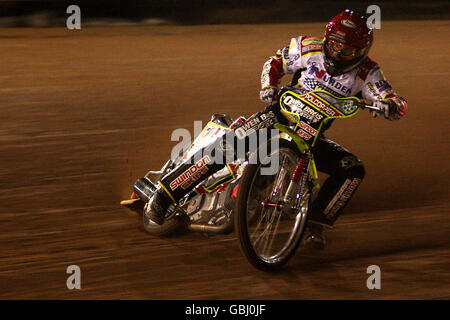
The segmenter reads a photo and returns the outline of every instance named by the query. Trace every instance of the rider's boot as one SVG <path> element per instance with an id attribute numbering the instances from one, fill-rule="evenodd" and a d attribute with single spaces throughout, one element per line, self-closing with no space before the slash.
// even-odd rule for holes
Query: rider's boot
<path id="1" fill-rule="evenodd" d="M 321 250 L 325 248 L 326 244 L 326 240 L 323 234 L 323 229 L 325 228 L 321 225 L 316 223 L 310 222 L 307 227 L 305 231 L 305 234 L 303 242 L 305 246 L 312 249 L 316 249 Z"/>
<path id="2" fill-rule="evenodd" d="M 144 207 L 144 213 L 148 218 L 151 221 L 159 225 L 163 225 L 165 216 L 169 207 L 173 202 L 167 194 L 163 189 L 158 189 L 155 193 L 150 200 Z"/>

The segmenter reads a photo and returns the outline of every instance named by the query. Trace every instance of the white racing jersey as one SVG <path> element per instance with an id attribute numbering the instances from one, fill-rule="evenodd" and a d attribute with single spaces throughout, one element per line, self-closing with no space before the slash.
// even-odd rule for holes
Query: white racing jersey
<path id="1" fill-rule="evenodd" d="M 276 56 L 270 58 L 264 66 L 261 80 L 262 88 L 269 87 L 278 87 L 281 77 L 286 73 L 291 74 L 301 71 L 301 75 L 297 84 L 298 88 L 308 90 L 308 91 L 318 89 L 325 90 L 339 97 L 357 96 L 360 92 L 363 98 L 369 101 L 375 101 L 390 98 L 395 96 L 393 89 L 387 81 L 377 63 L 367 57 L 358 67 L 344 74 L 332 77 L 326 72 L 324 64 L 323 45 L 323 39 L 315 37 L 301 36 L 292 39 L 290 45 L 282 49 L 278 50 Z"/>

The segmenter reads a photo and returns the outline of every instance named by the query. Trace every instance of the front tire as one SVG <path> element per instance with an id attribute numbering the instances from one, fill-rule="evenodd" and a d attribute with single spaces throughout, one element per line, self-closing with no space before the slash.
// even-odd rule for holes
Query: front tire
<path id="1" fill-rule="evenodd" d="M 258 269 L 269 272 L 278 270 L 287 263 L 294 254 L 302 239 L 306 225 L 311 191 L 309 180 L 300 192 L 301 196 L 299 200 L 295 200 L 301 205 L 297 213 L 297 207 L 287 213 L 278 207 L 268 207 L 262 203 L 270 203 L 265 200 L 269 199 L 274 206 L 278 204 L 285 193 L 291 177 L 299 159 L 302 155 L 294 143 L 284 139 L 279 139 L 279 148 L 272 153 L 279 152 L 279 164 L 278 169 L 274 177 L 261 175 L 260 171 L 263 165 L 259 164 L 248 164 L 241 178 L 234 216 L 236 233 L 238 238 L 241 250 L 251 264 Z M 307 174 L 306 170 L 303 174 Z"/>

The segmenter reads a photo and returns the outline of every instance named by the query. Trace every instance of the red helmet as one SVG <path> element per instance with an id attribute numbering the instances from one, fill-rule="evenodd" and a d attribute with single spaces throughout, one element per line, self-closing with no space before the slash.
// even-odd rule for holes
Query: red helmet
<path id="1" fill-rule="evenodd" d="M 356 13 L 348 9 L 347 9 L 336 16 L 327 24 L 325 32 L 324 46 L 323 51 L 326 71 L 332 76 L 336 76 L 347 72 L 358 66 L 366 57 L 373 42 L 373 29 L 367 26 L 367 18 Z"/>

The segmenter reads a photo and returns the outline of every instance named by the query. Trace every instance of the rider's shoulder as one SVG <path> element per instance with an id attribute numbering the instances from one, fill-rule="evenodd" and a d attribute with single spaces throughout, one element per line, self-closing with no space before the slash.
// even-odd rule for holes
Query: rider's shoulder
<path id="1" fill-rule="evenodd" d="M 311 36 L 304 35 L 306 36 L 301 36 L 297 38 L 301 38 L 301 41 L 302 45 L 308 45 L 315 44 L 322 45 L 323 43 L 323 38 L 319 37 Z"/>
<path id="2" fill-rule="evenodd" d="M 359 67 L 358 73 L 358 77 L 362 79 L 361 80 L 365 81 L 368 75 L 379 70 L 379 66 L 377 62 L 368 57 L 366 57 Z"/>
<path id="3" fill-rule="evenodd" d="M 297 38 L 299 50 L 300 51 L 302 56 L 318 53 L 322 53 L 323 45 L 323 38 L 311 36 L 302 36 Z"/>
<path id="4" fill-rule="evenodd" d="M 286 52 L 293 54 L 301 53 L 302 55 L 307 53 L 314 52 L 321 52 L 323 45 L 323 38 L 305 35 L 301 35 L 291 39 L 289 46 L 286 47 Z"/>

